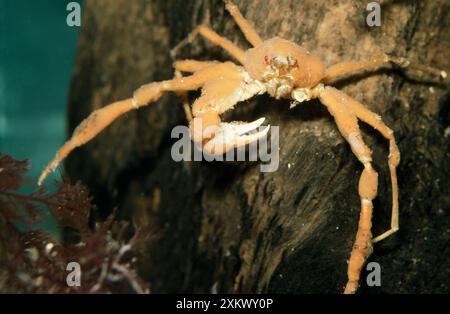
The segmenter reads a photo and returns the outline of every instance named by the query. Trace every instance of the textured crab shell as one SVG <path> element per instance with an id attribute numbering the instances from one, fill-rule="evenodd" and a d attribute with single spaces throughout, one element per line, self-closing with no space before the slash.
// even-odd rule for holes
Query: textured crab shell
<path id="1" fill-rule="evenodd" d="M 248 50 L 245 54 L 244 59 L 244 67 L 249 72 L 253 79 L 264 81 L 263 77 L 268 67 L 267 61 L 274 58 L 287 59 L 288 57 L 296 62 L 296 66 L 290 68 L 289 75 L 294 79 L 294 88 L 304 88 L 313 87 L 319 83 L 324 76 L 325 71 L 323 64 L 319 58 L 310 54 L 309 52 L 296 44 L 292 42 L 278 37 L 273 38 L 265 41 L 260 45 Z"/>

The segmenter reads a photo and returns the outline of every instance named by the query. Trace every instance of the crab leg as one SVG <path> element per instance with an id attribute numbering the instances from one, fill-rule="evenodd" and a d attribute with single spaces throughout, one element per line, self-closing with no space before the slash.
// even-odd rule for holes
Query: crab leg
<path id="1" fill-rule="evenodd" d="M 186 119 L 189 123 L 193 118 L 189 102 L 188 95 L 187 91 L 175 91 L 176 95 L 181 98 L 183 106 L 183 109 L 185 113 Z M 177 68 L 175 71 L 175 78 L 180 79 L 183 77 L 182 73 Z"/>
<path id="2" fill-rule="evenodd" d="M 196 36 L 200 34 L 202 36 L 214 44 L 222 48 L 235 58 L 242 64 L 244 57 L 244 51 L 238 47 L 225 37 L 221 36 L 205 25 L 201 25 L 195 29 L 183 40 L 171 50 L 171 54 L 174 59 L 179 50 L 187 44 L 192 42 Z M 260 45 L 263 41 L 255 30 L 241 14 L 239 10 L 235 4 L 228 0 L 225 0 L 226 6 L 228 10 L 248 41 L 254 46 Z"/>
<path id="3" fill-rule="evenodd" d="M 203 86 L 201 96 L 197 98 L 192 107 L 192 111 L 194 118 L 190 123 L 191 135 L 193 141 L 202 146 L 204 150 L 211 154 L 216 155 L 222 154 L 234 148 L 242 146 L 258 140 L 266 135 L 269 129 L 269 125 L 257 133 L 246 134 L 257 129 L 263 123 L 264 119 L 259 119 L 251 123 L 234 121 L 228 123 L 221 122 L 220 115 L 234 107 L 237 103 L 248 99 L 254 96 L 265 92 L 265 86 L 258 81 L 249 79 L 249 75 L 244 68 L 236 65 L 230 62 L 226 62 L 216 66 L 217 70 L 217 75 Z"/>
<path id="4" fill-rule="evenodd" d="M 173 65 L 176 70 L 182 72 L 186 72 L 193 73 L 211 66 L 216 65 L 219 63 L 216 61 L 200 61 L 191 59 L 187 59 L 185 60 L 181 60 L 175 61 Z"/>
<path id="5" fill-rule="evenodd" d="M 41 174 L 38 181 L 38 185 L 41 185 L 50 172 L 54 171 L 61 161 L 66 158 L 71 151 L 77 147 L 82 145 L 92 139 L 97 134 L 118 117 L 134 108 L 132 99 L 126 99 L 111 104 L 103 108 L 94 111 L 89 117 L 82 121 L 80 125 L 75 129 L 72 136 L 57 152 L 54 158 L 46 167 Z"/>
<path id="6" fill-rule="evenodd" d="M 187 38 L 183 40 L 171 50 L 171 54 L 174 58 L 177 55 L 179 50 L 187 44 L 192 42 L 197 35 L 199 34 L 214 44 L 220 47 L 228 52 L 232 56 L 242 64 L 244 57 L 244 51 L 239 48 L 229 40 L 224 37 L 219 35 L 210 28 L 204 25 L 199 26 L 190 33 Z"/>
<path id="7" fill-rule="evenodd" d="M 398 193 L 398 187 L 396 169 L 400 161 L 400 153 L 396 143 L 393 130 L 386 126 L 384 122 L 382 121 L 380 116 L 372 112 L 359 102 L 342 92 L 333 88 L 333 92 L 358 118 L 371 126 L 379 132 L 384 137 L 389 141 L 389 150 L 388 163 L 390 171 L 392 194 L 391 226 L 391 228 L 382 234 L 374 238 L 372 242 L 378 242 L 386 238 L 399 230 L 399 216 Z"/>
<path id="8" fill-rule="evenodd" d="M 113 103 L 93 112 L 84 120 L 80 124 L 75 130 L 72 136 L 57 152 L 53 160 L 45 168 L 39 178 L 38 184 L 41 185 L 50 172 L 56 168 L 62 160 L 66 158 L 71 151 L 89 141 L 99 133 L 106 127 L 122 115 L 127 112 L 149 104 L 150 102 L 155 101 L 166 91 L 194 90 L 199 88 L 206 82 L 217 76 L 217 67 L 213 66 L 197 72 L 190 76 L 159 82 L 147 84 L 135 91 L 133 97 Z"/>
<path id="9" fill-rule="evenodd" d="M 373 242 L 377 242 L 382 240 L 399 230 L 399 217 L 398 194 L 398 187 L 396 169 L 400 161 L 400 153 L 396 143 L 393 130 L 386 126 L 379 115 L 372 112 L 366 108 L 360 103 L 342 92 L 335 90 L 345 102 L 345 103 L 354 113 L 358 118 L 371 126 L 380 132 L 382 136 L 386 138 L 389 142 L 389 150 L 388 163 L 390 171 L 392 191 L 392 201 L 391 228 L 387 231 L 373 239 Z"/>
<path id="10" fill-rule="evenodd" d="M 256 31 L 250 24 L 242 15 L 236 5 L 230 0 L 224 0 L 227 9 L 230 13 L 246 38 L 253 46 L 257 46 L 263 42 L 263 41 Z"/>
<path id="11" fill-rule="evenodd" d="M 188 72 L 192 73 L 197 71 L 202 70 L 208 67 L 213 66 L 219 63 L 215 61 L 201 61 L 190 59 L 183 60 L 175 61 L 173 65 L 175 69 L 175 78 L 182 78 L 183 76 L 181 72 Z M 182 99 L 183 107 L 188 123 L 193 119 L 193 117 L 188 99 L 188 95 L 186 91 L 177 91 L 176 94 Z"/>
<path id="12" fill-rule="evenodd" d="M 361 201 L 361 207 L 360 218 L 356 238 L 351 253 L 348 265 L 348 281 L 344 293 L 348 294 L 356 292 L 360 276 L 361 270 L 372 250 L 372 235 L 371 231 L 372 223 L 372 215 L 373 205 L 372 200 L 377 196 L 378 176 L 371 163 L 372 159 L 371 152 L 362 139 L 361 133 L 358 126 L 358 120 L 356 115 L 350 108 L 345 105 L 345 98 L 342 97 L 342 93 L 335 89 L 327 86 L 318 97 L 333 116 L 340 132 L 350 145 L 353 152 L 364 166 L 359 183 L 359 193 Z"/>
<path id="13" fill-rule="evenodd" d="M 374 70 L 388 63 L 392 63 L 404 68 L 408 67 L 417 70 L 421 72 L 428 73 L 441 78 L 444 79 L 447 77 L 447 73 L 443 71 L 427 66 L 420 64 L 412 63 L 404 58 L 384 54 L 376 57 L 370 60 L 360 61 L 348 61 L 336 64 L 330 67 L 327 71 L 327 76 L 321 81 L 324 83 L 328 83 L 342 76 L 351 75 L 361 71 L 370 70 Z"/>

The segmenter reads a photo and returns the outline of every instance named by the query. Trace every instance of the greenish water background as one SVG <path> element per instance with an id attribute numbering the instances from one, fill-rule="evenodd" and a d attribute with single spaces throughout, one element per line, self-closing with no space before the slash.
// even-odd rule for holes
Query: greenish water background
<path id="1" fill-rule="evenodd" d="M 17 159 L 29 159 L 31 167 L 29 174 L 31 181 L 31 186 L 25 187 L 26 192 L 34 189 L 37 176 L 64 141 L 66 136 L 66 107 L 75 55 L 79 27 L 69 27 L 66 22 L 68 12 L 66 8 L 68 3 L 73 1 L 59 0 L 0 0 L 0 152 L 10 155 Z M 49 178 L 48 183 L 60 176 L 58 171 Z M 52 230 L 52 222 L 47 219 L 46 226 Z"/>

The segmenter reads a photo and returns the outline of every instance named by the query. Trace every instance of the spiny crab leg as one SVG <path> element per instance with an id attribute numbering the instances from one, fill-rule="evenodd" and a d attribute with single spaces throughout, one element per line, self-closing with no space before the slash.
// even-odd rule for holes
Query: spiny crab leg
<path id="1" fill-rule="evenodd" d="M 133 99 L 129 98 L 121 101 L 116 102 L 92 112 L 90 116 L 81 122 L 79 126 L 74 131 L 72 136 L 57 152 L 54 158 L 46 167 L 41 174 L 38 181 L 38 185 L 42 185 L 43 182 L 49 174 L 50 172 L 54 171 L 61 161 L 67 157 L 71 151 L 89 141 L 93 138 L 107 126 L 119 117 L 125 113 L 136 108 L 133 103 Z M 161 92 L 157 91 L 152 97 L 159 98 Z"/>
<path id="2" fill-rule="evenodd" d="M 251 143 L 256 142 L 260 139 L 266 136 L 270 128 L 270 125 L 268 125 L 258 132 L 249 134 L 247 133 L 254 131 L 260 127 L 266 119 L 264 117 L 249 123 L 239 122 L 221 123 L 215 127 L 213 138 L 206 142 L 203 147 L 204 150 L 213 155 L 223 154 L 232 149 L 244 146 Z"/>

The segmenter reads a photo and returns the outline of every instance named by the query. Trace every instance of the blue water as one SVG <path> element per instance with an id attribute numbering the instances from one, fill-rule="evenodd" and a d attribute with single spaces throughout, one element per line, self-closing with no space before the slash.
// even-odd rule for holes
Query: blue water
<path id="1" fill-rule="evenodd" d="M 60 0 L 41 0 L 37 1 L 23 0 L 0 0 L 0 152 L 10 155 L 17 159 L 29 159 L 31 167 L 29 175 L 33 183 L 25 189 L 29 191 L 35 188 L 35 181 L 41 171 L 64 141 L 66 136 L 66 111 L 70 82 L 74 63 L 79 27 L 69 27 L 66 22 L 67 12 L 66 7 L 70 1 Z M 48 183 L 60 176 L 58 171 L 49 178 Z"/>

